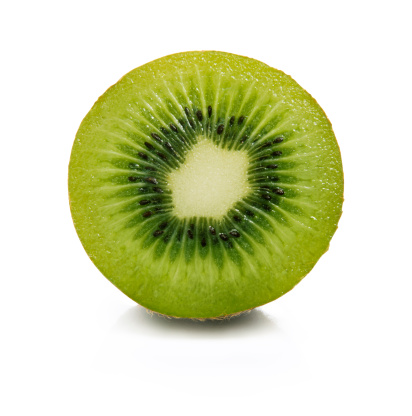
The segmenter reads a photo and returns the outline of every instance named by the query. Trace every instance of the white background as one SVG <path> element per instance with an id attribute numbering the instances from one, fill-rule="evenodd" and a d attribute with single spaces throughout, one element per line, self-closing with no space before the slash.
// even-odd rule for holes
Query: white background
<path id="1" fill-rule="evenodd" d="M 0 358 L 0 414 L 5 415 L 262 415 L 412 415 L 412 378 L 411 167 L 412 149 L 411 18 L 410 1 L 195 1 L 40 1 L 3 1 L 0 10 L 1 219 Z M 228 322 L 197 322 L 169 320 L 149 315 L 109 283 L 92 264 L 80 244 L 71 221 L 67 192 L 67 167 L 76 130 L 95 100 L 126 72 L 149 61 L 171 53 L 206 49 L 221 50 L 256 58 L 291 75 L 316 98 L 332 122 L 342 152 L 345 174 L 344 213 L 330 248 L 310 274 L 297 287 L 282 298 L 245 316 Z"/>

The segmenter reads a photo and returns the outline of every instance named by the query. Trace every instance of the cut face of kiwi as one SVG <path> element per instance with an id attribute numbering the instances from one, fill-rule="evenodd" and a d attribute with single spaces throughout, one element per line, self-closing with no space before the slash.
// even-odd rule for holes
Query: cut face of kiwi
<path id="1" fill-rule="evenodd" d="M 270 302 L 293 288 L 312 268 L 328 247 L 341 214 L 343 198 L 343 174 L 340 153 L 330 122 L 314 99 L 287 75 L 256 60 L 221 52 L 188 52 L 165 57 L 131 71 L 102 95 L 84 119 L 75 138 L 69 169 L 69 192 L 72 215 L 77 232 L 86 251 L 99 270 L 118 288 L 135 301 L 153 311 L 176 317 L 207 318 L 227 316 Z"/>

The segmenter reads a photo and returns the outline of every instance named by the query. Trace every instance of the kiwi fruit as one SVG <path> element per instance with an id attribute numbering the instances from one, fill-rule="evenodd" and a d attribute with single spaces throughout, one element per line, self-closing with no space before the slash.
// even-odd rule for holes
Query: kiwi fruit
<path id="1" fill-rule="evenodd" d="M 222 52 L 202 51 L 181 53 L 161 58 L 131 71 L 101 96 L 81 123 L 73 145 L 69 167 L 69 198 L 74 225 L 86 252 L 102 274 L 130 298 L 152 311 L 169 316 L 200 319 L 230 316 L 272 301 L 292 289 L 313 267 L 328 247 L 341 215 L 343 198 L 343 174 L 340 151 L 329 120 L 314 99 L 289 76 L 254 59 Z"/>

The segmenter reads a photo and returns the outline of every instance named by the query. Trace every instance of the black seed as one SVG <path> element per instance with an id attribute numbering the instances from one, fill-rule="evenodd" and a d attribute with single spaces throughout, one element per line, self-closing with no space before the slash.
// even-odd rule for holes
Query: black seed
<path id="1" fill-rule="evenodd" d="M 272 191 L 278 195 L 284 195 L 284 190 L 280 188 L 276 188 Z"/>
<path id="2" fill-rule="evenodd" d="M 231 231 L 230 230 L 229 234 L 234 237 L 236 238 L 240 237 L 240 233 L 236 230 L 235 229 Z"/>
<path id="3" fill-rule="evenodd" d="M 190 229 L 188 230 L 187 231 L 187 232 L 189 239 L 193 239 L 193 233 Z"/>
<path id="4" fill-rule="evenodd" d="M 146 147 L 150 150 L 153 150 L 154 149 L 153 145 L 149 144 L 151 143 L 146 142 L 144 143 Z"/>
<path id="5" fill-rule="evenodd" d="M 222 124 L 220 124 L 217 129 L 217 133 L 218 135 L 222 134 L 224 129 L 224 125 Z"/>
<path id="6" fill-rule="evenodd" d="M 269 206 L 264 204 L 263 206 L 262 204 L 262 208 L 267 211 L 271 211 L 271 208 Z"/>
<path id="7" fill-rule="evenodd" d="M 174 148 L 172 146 L 169 142 L 166 142 L 165 145 L 166 148 L 171 151 L 174 152 Z"/>
<path id="8" fill-rule="evenodd" d="M 153 187 L 153 191 L 154 191 L 158 193 L 163 193 L 164 192 L 161 188 L 157 187 Z"/>
<path id="9" fill-rule="evenodd" d="M 243 122 L 245 118 L 246 117 L 242 116 L 238 119 L 238 125 L 241 125 Z"/>
<path id="10" fill-rule="evenodd" d="M 268 165 L 267 168 L 270 169 L 277 169 L 278 167 L 278 165 L 274 164 L 270 164 L 272 165 Z"/>
<path id="11" fill-rule="evenodd" d="M 142 214 L 144 218 L 147 218 L 151 216 L 152 214 L 152 212 L 150 211 L 146 211 L 148 212 L 145 212 Z"/>
<path id="12" fill-rule="evenodd" d="M 156 172 L 156 169 L 152 167 L 148 166 L 145 166 L 145 169 L 151 171 Z"/>
<path id="13" fill-rule="evenodd" d="M 147 177 L 146 179 L 145 177 L 145 181 L 152 184 L 156 184 L 154 185 L 158 184 L 158 182 L 155 178 L 151 177 Z"/>
<path id="14" fill-rule="evenodd" d="M 156 230 L 153 234 L 154 237 L 156 237 L 164 233 L 164 231 L 162 230 Z"/>
<path id="15" fill-rule="evenodd" d="M 251 211 L 250 210 L 246 210 L 245 214 L 250 217 L 254 217 L 255 214 Z"/>
<path id="16" fill-rule="evenodd" d="M 259 147 L 259 149 L 263 149 L 271 146 L 273 144 L 270 142 L 268 142 L 264 144 Z"/>
<path id="17" fill-rule="evenodd" d="M 244 143 L 248 138 L 249 137 L 245 135 L 245 137 L 244 135 L 240 141 L 240 143 Z"/>
<path id="18" fill-rule="evenodd" d="M 276 151 L 272 153 L 272 156 L 278 156 L 282 155 L 282 151 Z"/>
<path id="19" fill-rule="evenodd" d="M 148 200 L 142 200 L 138 203 L 141 205 L 146 205 L 150 203 L 152 201 Z"/>
<path id="20" fill-rule="evenodd" d="M 271 181 L 275 181 L 273 182 L 279 181 L 279 178 L 277 177 L 269 177 L 270 182 Z"/>
<path id="21" fill-rule="evenodd" d="M 185 106 L 184 110 L 186 114 L 187 118 L 188 117 L 190 116 L 190 112 L 188 108 L 186 107 Z"/>
<path id="22" fill-rule="evenodd" d="M 210 118 L 212 114 L 212 108 L 209 104 L 208 109 L 208 114 Z"/>
<path id="23" fill-rule="evenodd" d="M 263 156 L 257 159 L 260 160 L 260 161 L 268 159 L 268 157 L 267 156 Z"/>
<path id="24" fill-rule="evenodd" d="M 201 111 L 202 110 L 198 110 L 196 113 L 196 115 L 199 121 L 202 121 L 203 119 L 203 115 Z"/>
<path id="25" fill-rule="evenodd" d="M 160 224 L 159 227 L 160 230 L 164 230 L 168 225 L 168 223 L 166 222 L 164 222 Z"/>
<path id="26" fill-rule="evenodd" d="M 142 159 L 147 160 L 148 160 L 148 156 L 145 154 L 141 152 L 138 152 L 138 154 Z"/>
<path id="27" fill-rule="evenodd" d="M 129 163 L 129 165 L 128 165 L 130 169 L 138 169 L 139 167 L 139 165 L 134 163 Z"/>
<path id="28" fill-rule="evenodd" d="M 178 128 L 173 123 L 169 123 L 171 124 L 169 125 L 172 131 L 177 132 L 178 132 Z"/>
<path id="29" fill-rule="evenodd" d="M 155 133 L 151 133 L 151 135 L 153 138 L 154 139 L 160 143 L 163 143 L 162 139 Z"/>
<path id="30" fill-rule="evenodd" d="M 215 229 L 211 226 L 209 226 L 210 233 L 213 235 L 216 235 L 216 233 Z"/>
<path id="31" fill-rule="evenodd" d="M 229 238 L 226 234 L 222 233 L 219 234 L 220 238 L 224 241 L 227 241 Z"/>
<path id="32" fill-rule="evenodd" d="M 231 117 L 229 122 L 231 126 L 233 125 L 235 120 L 235 116 L 233 116 Z"/>
<path id="33" fill-rule="evenodd" d="M 159 152 L 156 152 L 157 154 L 162 160 L 167 161 L 167 156 Z"/>
<path id="34" fill-rule="evenodd" d="M 262 194 L 261 197 L 266 200 L 271 200 L 271 196 L 267 194 Z"/>
<path id="35" fill-rule="evenodd" d="M 204 247 L 206 246 L 206 239 L 204 236 L 201 241 L 201 246 Z"/>
<path id="36" fill-rule="evenodd" d="M 275 139 L 273 143 L 280 143 L 284 140 L 283 137 L 279 137 L 275 138 Z"/>
<path id="37" fill-rule="evenodd" d="M 189 119 L 189 123 L 193 130 L 194 128 L 195 130 L 195 125 L 192 119 Z"/>
<path id="38" fill-rule="evenodd" d="M 128 177 L 128 180 L 131 182 L 136 182 L 138 178 L 133 176 L 129 176 L 131 177 Z"/>
<path id="39" fill-rule="evenodd" d="M 237 222 L 241 222 L 242 219 L 238 216 L 236 215 L 232 218 Z"/>

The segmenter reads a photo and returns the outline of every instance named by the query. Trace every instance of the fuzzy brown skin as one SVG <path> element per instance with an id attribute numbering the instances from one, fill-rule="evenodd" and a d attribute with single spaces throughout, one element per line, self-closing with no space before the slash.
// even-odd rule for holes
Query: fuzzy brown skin
<path id="1" fill-rule="evenodd" d="M 227 321 L 233 318 L 239 317 L 240 316 L 249 314 L 254 308 L 239 312 L 231 314 L 214 317 L 206 318 L 181 318 L 183 317 L 165 315 L 151 310 L 146 308 L 145 307 L 146 312 L 151 316 L 155 315 L 162 318 L 171 319 L 177 319 L 182 320 L 186 319 L 186 320 L 203 322 L 208 321 Z"/>

